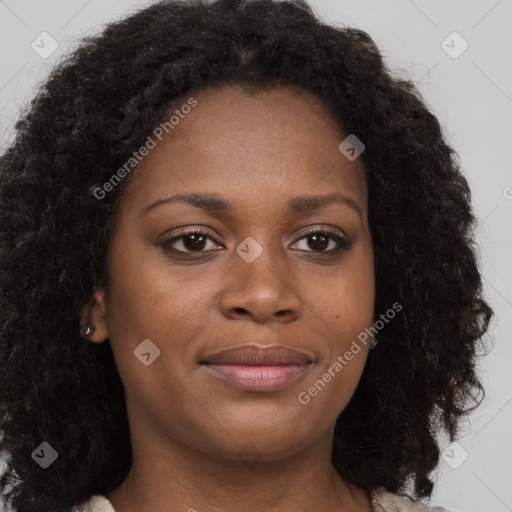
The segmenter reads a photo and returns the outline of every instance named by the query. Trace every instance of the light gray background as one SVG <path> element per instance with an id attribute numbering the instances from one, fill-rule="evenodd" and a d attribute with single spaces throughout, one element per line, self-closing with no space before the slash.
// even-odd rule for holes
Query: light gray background
<path id="1" fill-rule="evenodd" d="M 512 439 L 509 433 L 512 420 L 512 345 L 509 340 L 512 329 L 512 174 L 511 169 L 512 115 L 512 0 L 397 0 L 385 2 L 377 0 L 310 0 L 310 4 L 319 16 L 332 23 L 347 24 L 366 30 L 374 39 L 392 68 L 417 81 L 422 93 L 444 127 L 447 137 L 459 153 L 462 165 L 472 188 L 474 208 L 479 219 L 478 234 L 487 298 L 497 314 L 490 329 L 495 348 L 481 363 L 481 375 L 487 391 L 487 400 L 465 423 L 463 435 L 441 463 L 431 505 L 442 505 L 456 512 L 512 512 Z M 62 53 L 72 49 L 81 36 L 98 32 L 104 23 L 115 20 L 149 3 L 135 0 L 0 0 L 0 149 L 4 149 L 12 138 L 12 129 L 18 111 L 28 100 Z M 43 59 L 30 47 L 44 30 L 60 44 L 49 58 Z M 449 56 L 440 44 L 456 30 L 469 45 L 466 51 L 456 58 Z M 446 42 L 456 53 L 461 47 L 461 41 L 451 36 Z M 467 454 L 467 459 L 456 469 L 452 468 Z M 442 439 L 443 449 L 448 443 Z"/>

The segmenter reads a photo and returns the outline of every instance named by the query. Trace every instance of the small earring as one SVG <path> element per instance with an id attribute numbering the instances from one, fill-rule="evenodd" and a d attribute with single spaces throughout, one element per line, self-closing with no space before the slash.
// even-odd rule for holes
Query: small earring
<path id="1" fill-rule="evenodd" d="M 376 337 L 373 337 L 371 342 L 370 345 L 370 350 L 376 349 L 374 348 L 377 346 L 378 340 Z"/>
<path id="2" fill-rule="evenodd" d="M 85 336 L 87 336 L 88 337 L 92 335 L 95 329 L 96 328 L 92 325 L 87 325 L 86 327 L 85 325 L 84 332 Z"/>

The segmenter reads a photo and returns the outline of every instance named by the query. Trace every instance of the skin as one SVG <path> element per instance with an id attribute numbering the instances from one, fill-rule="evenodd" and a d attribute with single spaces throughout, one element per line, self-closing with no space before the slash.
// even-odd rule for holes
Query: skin
<path id="1" fill-rule="evenodd" d="M 372 243 L 367 217 L 367 191 L 362 160 L 349 161 L 337 148 L 346 136 L 318 98 L 299 88 L 279 86 L 252 96 L 232 86 L 195 94 L 198 105 L 142 160 L 124 191 L 110 250 L 108 289 L 99 288 L 83 312 L 83 322 L 89 318 L 96 328 L 90 342 L 101 343 L 109 337 L 126 393 L 134 464 L 126 481 L 107 495 L 117 512 L 150 512 L 168 510 L 223 512 L 248 511 L 371 511 L 367 494 L 341 478 L 330 463 L 335 420 L 354 394 L 369 352 L 366 346 L 307 404 L 299 403 L 297 396 L 312 386 L 349 348 L 360 332 L 372 325 L 375 293 Z M 198 363 L 207 354 L 249 343 L 267 345 L 280 344 L 307 352 L 314 361 L 306 372 L 276 392 L 245 392 L 210 374 Z M 231 212 L 210 212 L 183 202 L 167 202 L 144 212 L 148 205 L 177 193 L 215 193 L 234 204 Z M 321 195 L 339 193 L 354 203 L 335 202 L 299 214 L 286 211 L 287 201 L 301 195 Z M 305 233 L 310 229 L 330 230 L 353 241 L 351 247 L 333 255 L 321 256 L 338 245 L 332 237 L 318 247 Z M 201 228 L 207 237 L 195 253 L 190 238 L 178 239 L 165 249 L 160 243 L 180 235 L 179 228 Z M 133 353 L 144 339 L 149 339 L 160 349 L 160 356 L 146 367 Z M 262 254 L 249 264 L 235 250 L 250 235 L 263 249 Z"/>

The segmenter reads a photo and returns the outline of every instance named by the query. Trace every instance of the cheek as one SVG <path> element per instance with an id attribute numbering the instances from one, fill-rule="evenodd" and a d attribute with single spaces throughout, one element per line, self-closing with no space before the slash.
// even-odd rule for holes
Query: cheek
<path id="1" fill-rule="evenodd" d="M 348 258 L 345 265 L 339 267 L 330 277 L 328 282 L 309 283 L 309 290 L 305 292 L 312 310 L 312 318 L 325 341 L 324 357 L 320 360 L 317 369 L 308 389 L 304 389 L 303 403 L 310 403 L 312 410 L 318 409 L 319 414 L 323 406 L 339 413 L 345 407 L 356 388 L 364 368 L 369 350 L 371 339 L 367 331 L 373 325 L 375 290 L 372 252 L 365 246 L 365 250 Z"/>
<path id="2" fill-rule="evenodd" d="M 317 321 L 329 329 L 330 333 L 328 337 L 329 345 L 338 345 L 341 351 L 347 342 L 348 342 L 373 324 L 375 293 L 375 283 L 372 252 L 365 247 L 361 247 L 359 251 L 354 253 L 341 265 L 332 269 L 322 277 L 307 280 L 307 288 L 304 292 L 304 296 Z"/>
<path id="3" fill-rule="evenodd" d="M 110 273 L 111 286 L 107 298 L 107 327 L 115 359 L 122 378 L 132 372 L 137 376 L 142 369 L 141 379 L 149 378 L 144 370 L 150 369 L 151 376 L 157 372 L 166 372 L 183 379 L 185 350 L 204 327 L 205 315 L 205 290 L 212 290 L 220 277 L 212 272 L 199 273 L 193 266 L 180 268 L 179 272 L 164 259 L 157 248 L 149 249 L 142 244 L 133 242 L 135 235 L 118 238 L 112 247 Z M 136 354 L 147 354 L 146 347 L 159 356 L 146 368 Z M 165 373 L 159 375 L 156 381 L 165 378 Z"/>
<path id="4" fill-rule="evenodd" d="M 349 282 L 338 282 L 337 286 L 330 287 L 323 297 L 319 296 L 316 301 L 315 320 L 325 342 L 317 368 L 298 395 L 297 400 L 311 418 L 319 418 L 323 425 L 331 424 L 348 404 L 356 389 L 365 366 L 371 341 L 365 330 L 373 325 L 374 298 L 373 281 L 369 278 L 367 283 L 359 288 L 348 286 Z"/>
<path id="5" fill-rule="evenodd" d="M 109 333 L 113 336 L 124 325 L 124 336 L 128 335 L 132 339 L 142 339 L 154 337 L 159 339 L 165 336 L 172 329 L 174 324 L 190 312 L 193 303 L 201 298 L 202 289 L 197 286 L 186 286 L 183 278 L 177 278 L 177 273 L 171 269 L 157 247 L 149 247 L 146 243 L 139 240 L 140 234 L 130 231 L 125 225 L 112 246 L 110 265 L 110 281 L 112 285 L 108 295 L 107 308 L 111 322 Z"/>
<path id="6" fill-rule="evenodd" d="M 124 237 L 120 233 L 112 246 L 109 274 L 111 284 L 106 298 L 106 320 L 110 341 L 121 376 L 143 364 L 136 357 L 136 351 L 143 342 L 150 347 L 152 346 L 143 340 L 150 340 L 158 350 L 152 348 L 155 353 L 164 348 L 163 343 L 166 334 L 179 317 L 181 309 L 185 314 L 185 306 L 182 301 L 176 300 L 175 318 L 169 317 L 169 311 L 165 307 L 164 296 L 167 300 L 176 293 L 171 283 L 163 279 L 162 270 L 157 267 L 154 261 L 148 261 L 148 254 L 143 254 L 139 245 L 133 242 L 134 238 Z"/>

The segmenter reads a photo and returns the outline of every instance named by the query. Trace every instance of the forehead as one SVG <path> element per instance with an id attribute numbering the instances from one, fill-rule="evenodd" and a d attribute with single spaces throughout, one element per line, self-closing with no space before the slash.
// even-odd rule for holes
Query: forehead
<path id="1" fill-rule="evenodd" d="M 364 167 L 360 158 L 350 162 L 337 148 L 346 137 L 323 102 L 311 93 L 300 88 L 280 86 L 250 94 L 235 86 L 226 86 L 218 89 L 202 91 L 192 95 L 196 103 L 193 109 L 180 109 L 179 101 L 164 117 L 164 122 L 174 116 L 172 129 L 163 132 L 160 140 L 154 137 L 156 145 L 135 169 L 133 179 L 125 192 L 135 202 L 147 201 L 165 193 L 200 191 L 214 191 L 222 195 L 260 201 L 271 200 L 271 191 L 279 191 L 282 196 L 292 196 L 307 193 L 330 193 L 338 191 L 356 196 L 365 208 L 366 190 Z M 190 103 L 187 96 L 183 101 L 183 105 Z"/>

